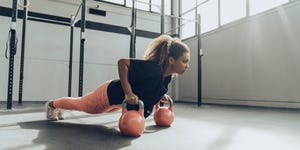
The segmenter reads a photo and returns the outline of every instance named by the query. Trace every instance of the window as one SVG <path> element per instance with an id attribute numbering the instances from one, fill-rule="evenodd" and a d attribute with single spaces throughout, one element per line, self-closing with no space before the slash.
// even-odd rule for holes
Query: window
<path id="1" fill-rule="evenodd" d="M 246 15 L 254 15 L 289 2 L 293 0 L 181 0 L 181 10 L 180 15 L 184 18 L 192 20 L 196 20 L 195 11 L 191 11 L 191 9 L 198 5 L 201 5 L 197 9 L 197 13 L 201 15 L 201 33 L 203 33 L 216 29 L 220 26 L 237 20 L 248 16 Z M 187 38 L 195 35 L 195 31 L 196 27 L 194 23 L 182 20 L 180 22 L 181 26 L 180 30 L 181 38 Z"/>
<path id="2" fill-rule="evenodd" d="M 180 19 L 181 34 L 181 38 L 187 38 L 195 35 L 195 22 L 188 20 L 195 20 L 195 10 L 189 11 L 190 10 L 194 7 L 196 6 L 196 0 L 181 0 L 181 15 L 182 19 Z M 188 11 L 190 12 L 187 12 Z"/>
<path id="3" fill-rule="evenodd" d="M 126 2 L 125 6 L 128 7 L 132 7 L 132 0 L 126 0 Z"/>
<path id="4" fill-rule="evenodd" d="M 138 0 L 137 2 L 136 0 L 136 5 L 135 5 L 137 9 L 148 11 L 150 10 L 150 5 L 148 4 L 150 4 L 149 0 Z"/>
<path id="5" fill-rule="evenodd" d="M 161 7 L 160 9 L 161 5 L 161 0 L 151 0 L 151 11 L 160 13 L 161 11 Z"/>
<path id="6" fill-rule="evenodd" d="M 151 0 L 151 11 L 154 12 L 160 13 L 161 11 L 161 0 Z M 171 10 L 170 12 L 171 8 L 171 0 L 165 0 L 164 6 L 165 4 L 164 10 L 166 15 L 170 15 L 171 13 L 170 14 Z"/>
<path id="7" fill-rule="evenodd" d="M 241 18 L 246 17 L 246 0 L 221 0 L 220 3 L 220 17 L 221 25 L 223 25 L 230 22 L 234 21 Z M 263 2 L 262 0 L 261 2 Z"/>
<path id="8" fill-rule="evenodd" d="M 119 5 L 124 5 L 124 0 L 102 0 L 104 1 L 112 3 L 121 4 Z"/>
<path id="9" fill-rule="evenodd" d="M 197 12 L 200 13 L 201 17 L 201 33 L 204 33 L 212 30 L 218 28 L 218 0 L 211 0 L 199 6 Z"/>
<path id="10" fill-rule="evenodd" d="M 135 8 L 141 10 L 150 11 L 150 9 L 149 2 L 150 4 L 149 0 L 139 0 L 135 2 Z M 126 0 L 126 6 L 128 7 L 132 7 L 132 1 L 134 0 Z"/>
<path id="11" fill-rule="evenodd" d="M 196 0 L 181 0 L 181 14 L 185 13 L 186 11 L 191 9 L 192 8 L 196 6 Z"/>
<path id="12" fill-rule="evenodd" d="M 161 11 L 161 0 L 138 0 L 138 2 L 136 1 L 135 7 L 140 10 L 149 11 L 160 13 Z M 171 13 L 171 0 L 165 0 L 165 10 L 164 10 L 166 15 L 170 15 Z M 125 6 L 128 7 L 132 7 L 132 0 L 126 0 L 126 2 Z M 150 5 L 151 2 L 151 7 Z"/>
<path id="13" fill-rule="evenodd" d="M 181 19 L 180 23 L 181 25 L 181 38 L 187 38 L 195 35 L 195 22 L 193 21 L 189 21 L 191 20 L 195 20 L 195 10 L 194 10 L 192 11 L 191 11 L 187 13 L 182 16 L 183 19 Z M 189 19 L 187 20 L 183 20 L 186 19 Z"/>
<path id="14" fill-rule="evenodd" d="M 165 11 L 165 15 L 171 15 L 171 1 L 173 0 L 165 0 L 165 9 L 164 9 Z"/>
<path id="15" fill-rule="evenodd" d="M 289 0 L 249 0 L 249 13 L 250 15 L 254 15 L 267 10 L 272 8 L 289 2 Z"/>
<path id="16" fill-rule="evenodd" d="M 218 0 L 208 0 L 210 1 L 204 0 L 189 0 L 190 2 L 185 1 L 187 0 L 182 0 L 181 3 L 182 3 L 181 10 L 182 17 L 186 19 L 195 20 L 197 19 L 195 15 L 195 10 L 191 11 L 188 10 L 190 10 L 199 4 L 203 4 L 197 8 L 197 13 L 201 15 L 201 33 L 207 32 L 212 30 L 218 28 L 218 17 L 219 19 L 218 12 Z M 196 26 L 195 22 L 190 21 L 186 20 L 182 20 L 181 23 L 181 38 L 187 38 L 196 35 Z M 188 11 L 190 12 L 185 12 Z"/>

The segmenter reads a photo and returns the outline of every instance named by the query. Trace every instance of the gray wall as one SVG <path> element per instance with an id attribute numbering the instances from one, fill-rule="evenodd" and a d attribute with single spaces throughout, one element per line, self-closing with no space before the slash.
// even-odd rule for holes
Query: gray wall
<path id="1" fill-rule="evenodd" d="M 69 27 L 60 25 L 32 21 L 28 21 L 27 26 L 25 62 L 23 101 L 38 101 L 60 97 L 67 96 L 69 47 Z M 128 35 L 86 29 L 85 55 L 83 94 L 95 89 L 104 81 L 111 79 L 118 78 L 117 67 L 117 59 L 129 56 L 130 36 Z M 68 17 L 76 12 L 80 1 L 58 0 L 30 0 L 29 10 L 31 11 L 64 17 Z M 104 3 L 92 3 L 88 2 L 87 7 L 95 7 L 99 4 L 101 10 L 107 10 L 107 17 L 91 15 L 87 14 L 86 20 L 103 23 L 127 27 L 131 24 L 131 9 Z M 4 56 L 5 48 L 5 44 L 7 40 L 7 35 L 10 28 L 11 18 L 0 16 L 0 66 L 1 70 L 0 81 L 0 101 L 7 101 L 8 61 Z M 160 33 L 160 15 L 142 11 L 138 11 L 137 16 L 137 29 Z M 73 75 L 73 80 L 72 95 L 77 97 L 78 89 L 78 75 L 79 47 L 80 29 L 76 27 L 74 38 L 74 52 Z M 21 30 L 22 20 L 17 19 L 17 35 L 19 40 L 18 45 L 18 52 L 15 57 L 14 84 L 13 100 L 18 100 L 19 70 L 21 35 Z M 149 38 L 137 37 L 136 47 L 137 51 L 137 58 L 141 58 L 145 51 L 149 43 L 152 39 Z M 11 7 L 13 1 L 9 0 L 0 0 L 0 6 Z M 169 26 L 167 21 L 166 28 Z M 81 17 L 79 13 L 78 19 Z"/>
<path id="2" fill-rule="evenodd" d="M 300 10 L 300 3 L 298 1 L 269 11 L 255 16 L 232 23 L 210 33 L 204 34 L 202 39 L 204 56 L 203 59 L 203 98 L 205 103 L 235 104 L 240 105 L 275 106 L 276 107 L 295 107 L 300 108 L 300 43 L 300 22 L 299 18 Z M 180 78 L 179 85 L 179 100 L 196 102 L 197 79 L 195 70 L 197 66 L 196 59 L 192 58 L 190 73 L 188 73 Z M 186 41 L 192 49 L 196 49 L 196 41 L 194 37 Z"/>

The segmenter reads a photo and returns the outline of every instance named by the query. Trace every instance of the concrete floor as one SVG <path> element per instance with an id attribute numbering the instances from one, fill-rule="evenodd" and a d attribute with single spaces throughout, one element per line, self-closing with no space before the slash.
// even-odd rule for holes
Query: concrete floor
<path id="1" fill-rule="evenodd" d="M 45 120 L 44 103 L 32 103 L 26 102 L 21 105 L 14 104 L 14 110 L 6 110 L 6 104 L 2 102 L 0 106 L 0 150 L 82 150 L 114 150 L 118 149 L 123 150 L 181 150 L 185 149 L 200 150 L 300 150 L 300 110 L 259 108 L 231 106 L 209 105 L 204 105 L 198 108 L 196 104 L 182 103 L 175 103 L 175 120 L 171 128 L 155 127 L 152 115 L 147 119 L 146 130 L 142 136 L 137 138 L 127 137 L 120 135 L 118 127 L 118 120 L 120 116 L 120 112 L 110 114 L 92 115 L 80 112 L 72 111 L 67 111 L 65 120 L 53 122 L 49 122 Z"/>

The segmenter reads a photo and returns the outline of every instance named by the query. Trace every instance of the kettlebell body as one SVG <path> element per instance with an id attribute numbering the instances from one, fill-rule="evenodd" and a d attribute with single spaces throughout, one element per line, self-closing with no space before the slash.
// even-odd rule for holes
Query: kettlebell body
<path id="1" fill-rule="evenodd" d="M 139 110 L 127 110 L 127 104 L 125 100 L 124 100 L 122 104 L 122 114 L 119 120 L 119 127 L 121 134 L 128 136 L 135 136 L 133 137 L 141 136 L 143 133 L 145 129 L 145 125 L 146 123 L 144 115 L 144 106 L 142 101 L 140 99 L 139 102 Z"/>
<path id="2" fill-rule="evenodd" d="M 169 107 L 164 106 L 160 106 L 160 102 L 158 102 L 155 106 L 154 120 L 157 126 L 170 127 L 174 120 L 175 114 L 174 116 L 173 107 L 173 101 L 169 96 L 167 97 L 168 101 L 167 102 L 169 103 Z"/>

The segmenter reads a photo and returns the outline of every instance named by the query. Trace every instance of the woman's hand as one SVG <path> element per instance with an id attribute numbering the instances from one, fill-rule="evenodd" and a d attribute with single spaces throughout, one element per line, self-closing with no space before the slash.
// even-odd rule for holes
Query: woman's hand
<path id="1" fill-rule="evenodd" d="M 138 100 L 139 100 L 137 96 L 133 93 L 127 93 L 129 94 L 125 94 L 125 99 L 127 103 L 132 105 L 137 104 L 138 104 Z"/>

